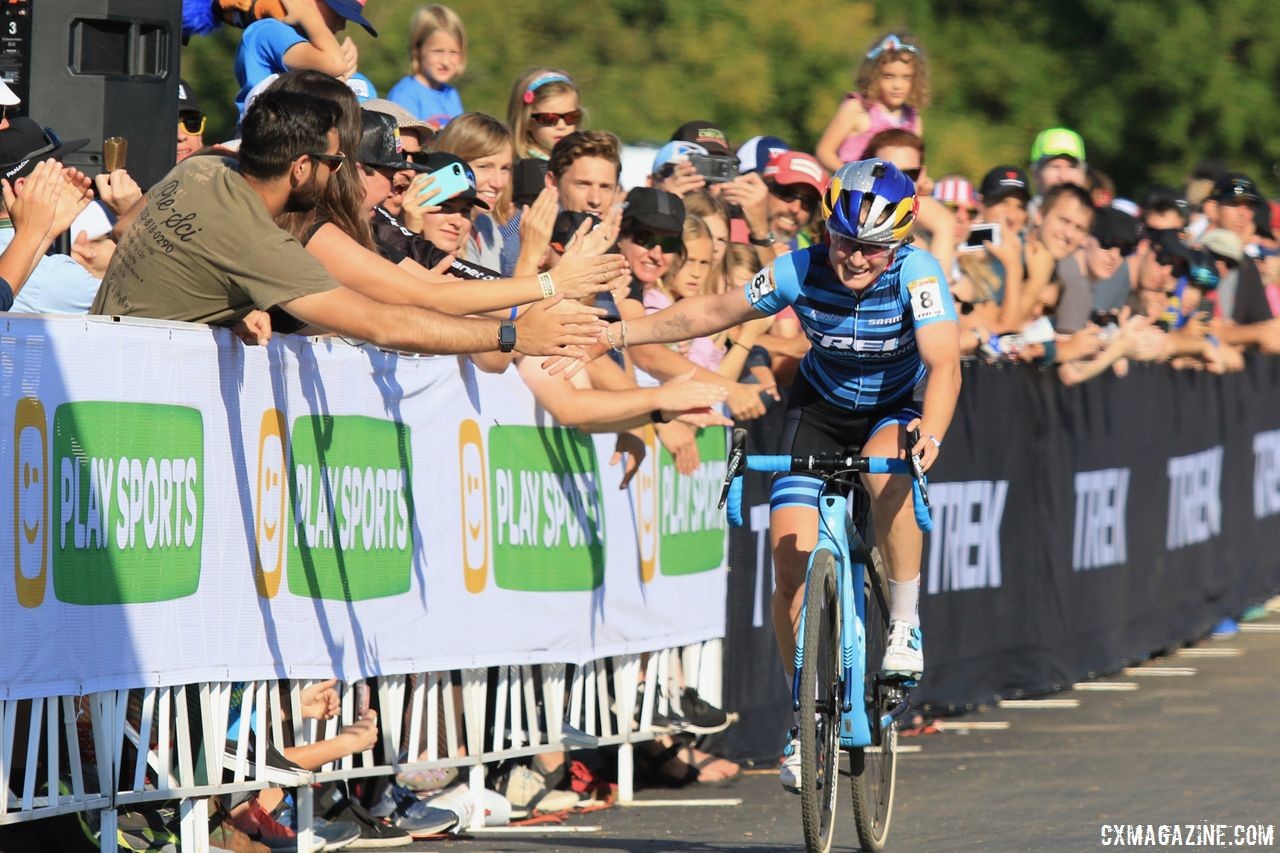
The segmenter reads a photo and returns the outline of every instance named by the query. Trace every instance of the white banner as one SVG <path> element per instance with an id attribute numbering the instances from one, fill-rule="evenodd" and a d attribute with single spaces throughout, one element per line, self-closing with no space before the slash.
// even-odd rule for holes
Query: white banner
<path id="1" fill-rule="evenodd" d="M 681 477 L 653 438 L 639 478 L 620 492 L 620 468 L 608 465 L 614 435 L 587 436 L 552 424 L 512 369 L 500 377 L 476 372 L 466 359 L 406 357 L 348 344 L 277 337 L 268 348 L 242 347 L 229 333 L 201 326 L 11 316 L 0 339 L 0 470 L 12 471 L 13 524 L 0 525 L 0 553 L 13 555 L 13 569 L 0 588 L 0 698 L 17 698 L 202 681 L 365 676 L 517 663 L 576 662 L 723 636 L 725 521 L 715 504 L 726 456 L 723 429 L 707 430 L 698 438 L 705 463 L 694 477 Z"/>

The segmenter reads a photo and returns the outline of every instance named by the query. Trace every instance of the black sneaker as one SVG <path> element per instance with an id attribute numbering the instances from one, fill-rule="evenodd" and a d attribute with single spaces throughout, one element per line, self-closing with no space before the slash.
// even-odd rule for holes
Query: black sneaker
<path id="1" fill-rule="evenodd" d="M 360 830 L 360 838 L 349 845 L 349 849 L 368 849 L 402 847 L 412 845 L 412 837 L 406 832 L 372 815 L 359 803 L 348 797 L 343 797 L 323 814 L 323 818 L 330 822 L 345 822 L 355 824 Z"/>
<path id="2" fill-rule="evenodd" d="M 659 710 L 662 703 L 662 687 L 654 687 L 653 708 L 651 719 L 651 731 L 657 734 L 668 734 L 686 730 L 687 721 L 673 711 L 668 715 Z M 643 682 L 638 685 L 635 702 L 634 720 L 638 727 L 641 722 L 645 686 Z"/>
<path id="3" fill-rule="evenodd" d="M 684 720 L 683 730 L 694 734 L 707 735 L 723 731 L 738 719 L 737 713 L 728 713 L 706 702 L 694 688 L 686 687 L 681 694 L 681 708 Z"/>

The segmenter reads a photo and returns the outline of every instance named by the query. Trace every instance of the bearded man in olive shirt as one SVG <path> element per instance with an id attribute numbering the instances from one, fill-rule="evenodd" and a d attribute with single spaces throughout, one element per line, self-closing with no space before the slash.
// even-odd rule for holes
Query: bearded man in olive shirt
<path id="1" fill-rule="evenodd" d="M 298 241 L 274 224 L 273 218 L 284 211 L 314 208 L 330 178 L 346 163 L 338 143 L 339 105 L 326 99 L 298 93 L 267 92 L 257 98 L 243 120 L 239 162 L 213 156 L 188 157 L 155 186 L 123 222 L 121 239 L 90 313 L 144 317 L 232 326 L 257 309 L 280 307 L 309 325 L 371 342 L 387 349 L 446 354 L 515 349 L 529 355 L 561 354 L 598 339 L 598 318 L 586 312 L 548 313 L 555 300 L 542 300 L 513 323 L 486 318 L 458 318 L 421 308 L 379 303 L 336 283 Z"/>

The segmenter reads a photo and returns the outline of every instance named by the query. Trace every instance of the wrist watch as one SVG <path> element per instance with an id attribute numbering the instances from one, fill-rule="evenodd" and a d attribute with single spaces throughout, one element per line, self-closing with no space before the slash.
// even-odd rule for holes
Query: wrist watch
<path id="1" fill-rule="evenodd" d="M 510 320 L 504 320 L 500 322 L 498 339 L 499 351 L 503 353 L 509 353 L 513 351 L 516 343 L 516 328 L 514 323 Z"/>
<path id="2" fill-rule="evenodd" d="M 777 240 L 775 235 L 771 230 L 766 233 L 764 237 L 757 238 L 754 234 L 748 234 L 749 244 L 762 247 L 771 247 L 776 244 Z"/>

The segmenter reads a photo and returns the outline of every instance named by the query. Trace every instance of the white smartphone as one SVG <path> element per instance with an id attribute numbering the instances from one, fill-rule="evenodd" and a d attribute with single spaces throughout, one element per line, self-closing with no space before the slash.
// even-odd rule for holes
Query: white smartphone
<path id="1" fill-rule="evenodd" d="M 997 223 L 976 223 L 971 226 L 968 234 L 963 242 L 957 247 L 959 251 L 964 252 L 979 251 L 985 249 L 984 242 L 989 241 L 994 246 L 1001 246 L 1001 226 Z"/>

